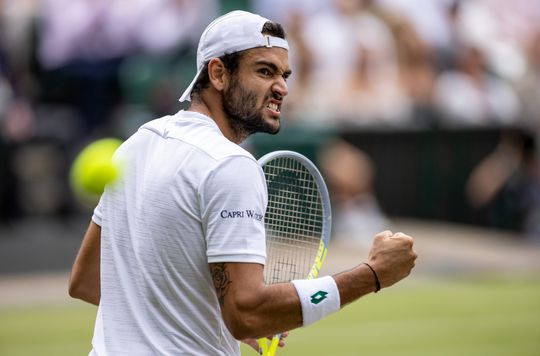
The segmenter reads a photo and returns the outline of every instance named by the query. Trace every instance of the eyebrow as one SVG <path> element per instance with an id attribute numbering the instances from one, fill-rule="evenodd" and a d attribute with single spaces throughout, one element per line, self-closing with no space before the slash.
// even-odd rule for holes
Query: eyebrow
<path id="1" fill-rule="evenodd" d="M 256 65 L 265 65 L 269 67 L 274 71 L 276 72 L 280 71 L 278 67 L 278 66 L 271 62 L 264 60 L 260 60 L 255 62 Z M 291 75 L 292 74 L 292 70 L 288 69 L 284 71 L 282 75 L 287 77 Z"/>

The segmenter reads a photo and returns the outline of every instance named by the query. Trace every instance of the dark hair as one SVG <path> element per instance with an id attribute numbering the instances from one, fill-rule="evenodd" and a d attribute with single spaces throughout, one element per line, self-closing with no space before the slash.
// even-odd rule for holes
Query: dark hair
<path id="1" fill-rule="evenodd" d="M 204 63 L 202 70 L 193 86 L 190 96 L 191 100 L 196 95 L 198 96 L 203 90 L 209 87 L 210 82 L 208 72 L 208 61 Z M 221 56 L 219 59 L 223 62 L 225 67 L 230 74 L 235 74 L 237 70 L 244 51 L 239 51 Z M 286 35 L 284 29 L 281 24 L 268 21 L 263 26 L 261 33 L 267 35 L 280 38 L 285 39 Z"/>

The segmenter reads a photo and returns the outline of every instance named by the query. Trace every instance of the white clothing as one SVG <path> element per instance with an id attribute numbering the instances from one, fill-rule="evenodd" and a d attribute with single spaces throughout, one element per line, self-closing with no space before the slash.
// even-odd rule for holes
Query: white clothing
<path id="1" fill-rule="evenodd" d="M 107 188 L 94 212 L 93 221 L 101 226 L 101 299 L 94 332 L 92 355 L 236 355 L 240 353 L 239 342 L 234 339 L 223 322 L 208 263 L 227 262 L 247 262 L 264 264 L 266 257 L 264 218 L 267 202 L 267 194 L 264 173 L 252 155 L 224 137 L 213 120 L 198 113 L 181 111 L 177 114 L 152 121 L 144 125 L 117 150 L 114 159 L 122 165 L 121 178 L 112 186 Z"/>
<path id="2" fill-rule="evenodd" d="M 514 90 L 505 82 L 495 77 L 486 75 L 481 87 L 477 84 L 466 74 L 458 71 L 447 71 L 438 76 L 434 91 L 435 103 L 444 115 L 442 119 L 447 120 L 446 124 L 452 126 L 483 126 L 495 124 L 509 125 L 516 121 L 520 110 L 520 103 Z"/>

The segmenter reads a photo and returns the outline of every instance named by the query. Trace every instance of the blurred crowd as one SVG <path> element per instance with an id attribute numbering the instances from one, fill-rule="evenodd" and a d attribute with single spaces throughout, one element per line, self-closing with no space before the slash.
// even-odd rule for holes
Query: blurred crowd
<path id="1" fill-rule="evenodd" d="M 181 109 L 178 97 L 195 73 L 195 57 L 198 38 L 207 24 L 219 14 L 236 6 L 259 13 L 285 25 L 291 46 L 290 57 L 293 74 L 289 82 L 290 95 L 283 110 L 285 125 L 307 125 L 311 128 L 346 130 L 382 127 L 390 130 L 455 128 L 518 127 L 529 133 L 532 140 L 503 139 L 495 152 L 472 173 L 468 188 L 471 205 L 485 205 L 518 174 L 527 184 L 527 209 L 540 217 L 540 181 L 535 144 L 540 128 L 540 0 L 253 0 L 249 1 L 201 0 L 0 0 L 0 218 L 7 219 L 26 214 L 68 214 L 73 205 L 66 190 L 68 164 L 79 148 L 94 138 L 106 136 L 128 137 L 143 122 Z M 373 203 L 372 181 L 375 176 L 368 156 L 341 142 L 334 142 L 322 156 L 321 163 L 336 164 L 332 155 L 351 158 L 339 168 L 350 181 L 350 201 L 367 200 L 383 226 L 386 222 Z"/>
<path id="2" fill-rule="evenodd" d="M 453 127 L 520 124 L 538 128 L 540 124 L 539 110 L 540 32 L 540 2 L 536 0 L 393 0 L 267 1 L 255 1 L 257 10 L 284 23 L 294 44 L 293 59 L 295 73 L 289 109 L 294 117 L 323 125 L 346 125 L 350 126 L 387 125 L 394 127 L 407 127 L 411 125 Z"/>

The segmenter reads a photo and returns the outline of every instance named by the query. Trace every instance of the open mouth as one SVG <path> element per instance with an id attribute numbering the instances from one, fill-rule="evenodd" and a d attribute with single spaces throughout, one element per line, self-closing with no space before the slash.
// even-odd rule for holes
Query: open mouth
<path id="1" fill-rule="evenodd" d="M 266 107 L 272 111 L 278 114 L 280 113 L 280 105 L 279 105 L 276 103 L 268 103 L 268 105 Z"/>

